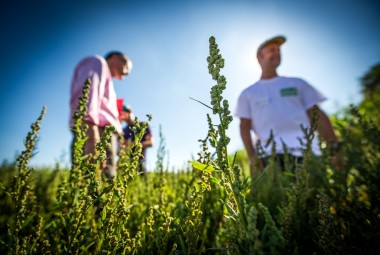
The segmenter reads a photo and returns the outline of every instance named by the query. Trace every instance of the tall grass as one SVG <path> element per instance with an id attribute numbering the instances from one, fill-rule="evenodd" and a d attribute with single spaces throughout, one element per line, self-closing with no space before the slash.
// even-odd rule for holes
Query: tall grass
<path id="1" fill-rule="evenodd" d="M 207 58 L 209 73 L 216 84 L 210 88 L 211 104 L 200 102 L 211 112 L 206 115 L 208 124 L 204 139 L 199 140 L 202 146 L 197 160 L 190 161 L 189 167 L 172 173 L 164 163 L 167 156 L 164 137 L 160 128 L 160 141 L 155 169 L 145 177 L 138 174 L 138 160 L 141 155 L 141 139 L 145 126 L 135 128 L 137 138 L 130 148 L 121 147 L 118 165 L 118 175 L 111 179 L 106 178 L 100 170 L 113 128 L 107 128 L 96 147 L 97 151 L 94 157 L 83 155 L 83 146 L 86 140 L 83 118 L 86 111 L 89 83 L 85 84 L 75 118 L 73 152 L 73 163 L 70 170 L 63 169 L 57 164 L 53 170 L 35 170 L 27 166 L 33 153 L 45 108 L 33 126 L 25 141 L 25 149 L 14 164 L 5 164 L 1 166 L 2 179 L 0 185 L 0 254 L 363 254 L 374 254 L 376 242 L 380 236 L 379 184 L 380 132 L 375 116 L 369 115 L 355 107 L 348 110 L 334 122 L 343 143 L 341 150 L 344 160 L 343 166 L 339 169 L 332 163 L 328 150 L 322 146 L 323 155 L 317 158 L 312 155 L 309 148 L 304 151 L 304 162 L 292 170 L 288 161 L 283 172 L 273 157 L 269 161 L 269 165 L 257 176 L 250 177 L 248 163 L 244 152 L 231 153 L 227 150 L 230 139 L 227 135 L 228 127 L 232 120 L 228 102 L 222 95 L 228 81 L 220 73 L 225 64 L 214 37 L 210 37 L 210 54 Z M 315 138 L 314 129 L 304 129 L 308 144 Z M 282 146 L 271 143 L 262 146 Z"/>

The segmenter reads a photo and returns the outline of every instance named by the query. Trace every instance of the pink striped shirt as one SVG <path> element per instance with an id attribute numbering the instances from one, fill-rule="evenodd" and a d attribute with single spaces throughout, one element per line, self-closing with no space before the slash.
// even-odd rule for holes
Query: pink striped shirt
<path id="1" fill-rule="evenodd" d="M 119 115 L 117 107 L 117 98 L 112 79 L 112 76 L 107 63 L 103 57 L 96 55 L 94 56 L 86 57 L 76 66 L 71 83 L 70 116 L 70 126 L 73 127 L 74 123 L 72 118 L 77 108 L 79 99 L 82 95 L 82 91 L 86 78 L 91 78 L 88 107 L 87 113 L 85 117 L 85 121 L 89 122 L 101 127 L 112 125 L 115 127 L 118 133 L 122 133 L 122 127 L 118 118 Z"/>

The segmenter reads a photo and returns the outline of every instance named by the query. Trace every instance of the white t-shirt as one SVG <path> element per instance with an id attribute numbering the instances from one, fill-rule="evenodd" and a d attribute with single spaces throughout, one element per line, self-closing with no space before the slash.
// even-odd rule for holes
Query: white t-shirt
<path id="1" fill-rule="evenodd" d="M 237 107 L 235 113 L 235 117 L 250 119 L 252 122 L 252 129 L 255 134 L 254 141 L 255 145 L 257 140 L 261 140 L 261 143 L 267 156 L 271 155 L 272 146 L 264 147 L 270 136 L 271 130 L 273 131 L 274 141 L 276 144 L 276 153 L 284 153 L 283 143 L 287 146 L 289 153 L 295 156 L 302 156 L 301 145 L 300 138 L 306 144 L 305 136 L 300 126 L 310 128 L 310 123 L 307 110 L 327 99 L 322 94 L 302 79 L 285 77 L 276 77 L 269 79 L 262 79 L 244 90 L 239 97 Z M 312 144 L 313 154 L 320 155 L 319 143 L 317 137 L 314 137 Z"/>

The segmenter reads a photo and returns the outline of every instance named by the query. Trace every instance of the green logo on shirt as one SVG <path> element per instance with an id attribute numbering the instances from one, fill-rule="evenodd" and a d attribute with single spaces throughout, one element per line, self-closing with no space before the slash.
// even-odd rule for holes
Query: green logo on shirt
<path id="1" fill-rule="evenodd" d="M 298 93 L 296 88 L 294 87 L 289 87 L 291 88 L 287 88 L 281 89 L 281 96 L 296 96 Z"/>

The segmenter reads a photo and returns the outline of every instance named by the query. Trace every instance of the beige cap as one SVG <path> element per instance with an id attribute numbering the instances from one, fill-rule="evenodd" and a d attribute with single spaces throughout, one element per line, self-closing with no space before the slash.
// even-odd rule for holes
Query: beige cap
<path id="1" fill-rule="evenodd" d="M 283 44 L 286 40 L 287 39 L 283 36 L 276 36 L 274 37 L 269 39 L 265 41 L 258 47 L 257 52 L 257 56 L 263 47 L 264 48 L 267 45 L 271 43 L 277 43 L 279 46 Z"/>

